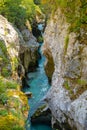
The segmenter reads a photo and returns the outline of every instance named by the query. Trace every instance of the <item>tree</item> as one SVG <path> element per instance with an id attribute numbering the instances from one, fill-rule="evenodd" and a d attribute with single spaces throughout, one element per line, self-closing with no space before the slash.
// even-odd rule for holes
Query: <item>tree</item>
<path id="1" fill-rule="evenodd" d="M 22 6 L 21 5 L 22 0 L 15 0 L 17 1 L 13 0 L 1 0 L 0 3 L 0 14 L 4 16 L 11 22 L 17 26 L 18 26 L 23 23 L 25 22 L 26 18 L 26 9 Z"/>

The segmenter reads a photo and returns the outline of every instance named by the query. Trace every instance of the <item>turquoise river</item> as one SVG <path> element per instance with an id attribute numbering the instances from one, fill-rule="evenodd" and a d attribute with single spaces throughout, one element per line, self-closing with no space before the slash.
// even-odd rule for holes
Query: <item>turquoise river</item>
<path id="1" fill-rule="evenodd" d="M 44 64 L 46 59 L 45 58 L 42 54 L 41 51 L 41 49 L 39 50 L 41 55 L 41 59 L 39 59 L 38 64 L 38 66 L 35 72 L 30 72 L 28 75 L 29 80 L 27 81 L 30 87 L 25 89 L 25 91 L 29 91 L 32 92 L 33 95 L 31 99 L 29 99 L 29 104 L 30 108 L 29 113 L 28 121 L 26 130 L 52 130 L 51 126 L 48 125 L 43 123 L 42 124 L 40 123 L 36 124 L 32 124 L 30 120 L 31 117 L 40 104 L 41 101 L 46 94 L 50 87 L 50 85 L 49 85 L 47 77 L 44 70 Z"/>

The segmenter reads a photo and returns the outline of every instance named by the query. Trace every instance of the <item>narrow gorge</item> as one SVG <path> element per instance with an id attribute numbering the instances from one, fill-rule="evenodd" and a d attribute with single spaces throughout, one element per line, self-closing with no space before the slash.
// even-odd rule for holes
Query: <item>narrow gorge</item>
<path id="1" fill-rule="evenodd" d="M 23 90 L 25 93 L 31 92 L 32 93 L 30 98 L 29 101 L 30 110 L 29 111 L 29 115 L 27 121 L 26 128 L 27 130 L 31 130 L 35 129 L 35 130 L 39 129 L 43 130 L 46 129 L 44 130 L 49 130 L 53 129 L 51 127 L 51 117 L 50 117 L 48 112 L 44 112 L 49 109 L 48 108 L 46 102 L 44 101 L 44 97 L 49 89 L 50 87 L 47 76 L 46 76 L 44 68 L 44 64 L 46 60 L 45 56 L 43 56 L 41 48 L 43 44 L 42 42 L 39 43 L 39 47 L 38 52 L 40 56 L 39 56 L 40 58 L 38 60 L 38 67 L 36 67 L 36 68 L 32 73 L 32 71 L 27 74 L 27 76 L 26 80 L 27 84 L 29 87 L 26 86 L 26 83 Z M 38 29 L 43 32 L 43 24 L 38 24 Z"/>
<path id="2" fill-rule="evenodd" d="M 14 1 L 8 0 L 1 0 L 0 3 L 0 130 L 64 130 L 87 130 L 87 60 L 87 0 L 23 0 Z"/>

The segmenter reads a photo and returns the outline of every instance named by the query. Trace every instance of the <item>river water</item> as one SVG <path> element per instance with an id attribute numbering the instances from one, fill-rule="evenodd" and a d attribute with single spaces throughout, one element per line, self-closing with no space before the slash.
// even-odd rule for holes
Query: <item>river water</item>
<path id="1" fill-rule="evenodd" d="M 29 105 L 30 107 L 28 120 L 26 130 L 52 130 L 51 126 L 50 126 L 46 124 L 40 124 L 42 123 L 36 124 L 32 124 L 30 120 L 31 116 L 33 115 L 35 111 L 38 107 L 39 106 L 44 103 L 41 101 L 46 94 L 50 87 L 49 82 L 48 84 L 48 79 L 45 73 L 44 68 L 44 64 L 46 59 L 44 55 L 43 57 L 41 50 L 41 48 L 40 46 L 39 52 L 41 55 L 41 59 L 39 59 L 38 64 L 38 66 L 35 72 L 29 72 L 28 76 L 29 80 L 26 82 L 28 83 L 30 87 L 29 88 L 25 88 L 24 92 L 25 90 L 25 92 L 28 91 L 32 92 L 32 96 L 33 95 L 31 99 L 29 99 Z"/>

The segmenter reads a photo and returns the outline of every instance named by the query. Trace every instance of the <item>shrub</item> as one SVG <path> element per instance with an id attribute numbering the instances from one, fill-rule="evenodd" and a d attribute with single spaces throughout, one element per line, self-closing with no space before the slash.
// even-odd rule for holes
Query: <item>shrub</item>
<path id="1" fill-rule="evenodd" d="M 8 98 L 5 92 L 1 94 L 0 95 L 0 104 L 4 104 L 3 105 L 7 103 Z"/>
<path id="2" fill-rule="evenodd" d="M 8 111 L 4 109 L 3 109 L 1 110 L 0 111 L 0 116 L 4 116 L 8 115 Z"/>
<path id="3" fill-rule="evenodd" d="M 0 3 L 0 14 L 1 14 L 7 18 L 8 20 L 9 21 L 14 24 L 20 29 L 25 23 L 27 19 L 29 19 L 31 23 L 32 23 L 32 22 L 36 15 L 36 14 L 38 10 L 40 14 L 41 13 L 40 8 L 36 5 L 34 4 L 33 0 L 17 0 L 15 3 L 15 0 L 1 0 Z"/>
<path id="4" fill-rule="evenodd" d="M 14 116 L 12 115 L 6 115 L 8 116 L 0 117 L 0 129 L 3 130 L 24 130 L 23 126 L 24 125 L 20 123 L 23 123 Z"/>
<path id="5" fill-rule="evenodd" d="M 55 10 L 57 10 L 59 7 L 64 15 L 65 14 L 67 22 L 69 22 L 71 25 L 69 29 L 70 31 L 79 32 L 81 27 L 84 25 L 82 24 L 87 24 L 87 0 L 42 0 L 42 4 L 44 9 L 45 9 L 45 12 L 48 16 L 48 14 L 50 15 L 52 11 L 54 14 Z"/>
<path id="6" fill-rule="evenodd" d="M 68 46 L 69 40 L 69 33 L 65 38 L 65 43 L 64 50 L 65 52 L 64 53 L 66 54 Z"/>

